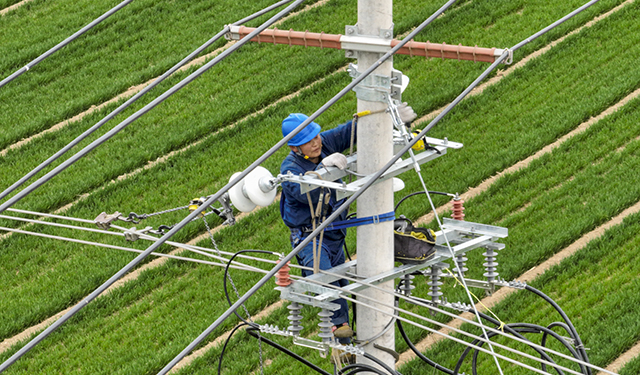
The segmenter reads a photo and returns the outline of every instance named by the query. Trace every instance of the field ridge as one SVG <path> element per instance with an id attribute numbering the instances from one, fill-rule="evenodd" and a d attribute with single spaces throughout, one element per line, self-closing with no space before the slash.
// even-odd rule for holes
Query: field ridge
<path id="1" fill-rule="evenodd" d="M 579 125 L 579 127 L 552 143 L 539 150 L 529 157 L 501 171 L 490 179 L 482 182 L 482 183 L 464 193 L 463 198 L 468 199 L 475 195 L 470 194 L 473 189 L 480 189 L 481 186 L 485 186 L 485 189 L 492 185 L 498 178 L 509 172 L 514 172 L 523 168 L 529 164 L 532 161 L 548 153 L 555 148 L 556 148 L 567 140 L 580 133 L 588 129 L 591 124 L 593 124 L 607 116 L 605 113 L 609 114 L 614 112 L 619 108 L 623 106 L 622 101 L 619 101 L 589 120 Z M 129 178 L 133 172 L 145 170 L 142 168 L 152 168 L 150 161 L 145 167 L 139 168 L 132 172 L 126 173 L 111 181 L 112 182 L 120 180 L 120 177 L 125 176 L 123 179 Z M 162 158 L 164 162 L 168 158 L 177 154 L 170 153 L 156 159 L 156 162 Z M 638 91 L 637 89 L 635 92 L 627 96 L 629 100 L 634 98 Z M 234 123 L 236 124 L 255 114 L 253 113 Z M 85 197 L 94 193 L 98 190 L 103 189 L 101 186 L 100 188 L 86 194 Z M 176 151 L 182 152 L 192 146 L 187 147 Z M 633 0 L 625 2 L 625 4 L 633 3 Z M 584 126 L 584 129 L 579 131 L 577 130 Z M 424 216 L 420 220 L 427 220 Z M 552 147 L 546 151 L 544 151 L 548 147 Z M 514 168 L 519 164 L 520 168 Z M 609 224 L 612 220 L 603 225 Z M 202 235 L 197 238 L 203 238 Z M 513 70 L 508 69 L 511 73 Z M 493 182 L 487 183 L 490 180 Z M 443 209 L 442 206 L 439 210 Z M 590 125 L 584 125 L 588 123 Z M 226 127 L 220 130 L 226 129 Z M 64 207 L 70 206 L 68 205 Z M 621 214 L 617 216 L 623 215 Z"/>

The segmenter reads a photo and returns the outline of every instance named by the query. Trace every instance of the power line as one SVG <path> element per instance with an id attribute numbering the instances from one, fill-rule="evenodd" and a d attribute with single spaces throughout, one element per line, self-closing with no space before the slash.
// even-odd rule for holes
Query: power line
<path id="1" fill-rule="evenodd" d="M 137 253 L 142 253 L 142 250 L 96 242 L 82 240 L 66 237 L 33 232 L 13 228 L 0 227 L 0 230 L 35 236 L 80 244 L 100 247 Z M 226 264 L 218 263 L 168 254 L 152 252 L 150 255 L 169 258 L 178 260 L 198 263 L 222 267 L 226 267 Z M 257 268 L 248 266 L 244 267 L 235 265 L 230 267 L 241 270 L 265 273 L 267 271 Z M 4 367 L 1 371 L 4 371 Z"/>
<path id="2" fill-rule="evenodd" d="M 352 278 L 344 275 L 332 273 L 325 270 L 320 270 L 320 273 L 341 278 L 379 290 L 405 300 L 410 303 L 427 308 L 435 312 L 443 314 L 455 319 L 458 319 L 480 328 L 482 325 L 476 322 L 454 314 L 425 302 L 421 299 L 395 292 L 384 289 L 375 284 L 367 283 L 359 279 Z M 489 331 L 495 334 L 501 335 L 527 345 L 550 353 L 585 366 L 614 375 L 615 374 L 584 361 L 575 358 L 546 347 L 532 343 L 504 333 L 498 329 L 486 327 Z M 308 279 L 297 276 L 293 276 L 294 278 L 303 279 L 308 282 L 320 285 L 324 287 L 344 292 L 346 294 L 352 294 L 378 303 L 378 301 L 349 289 L 344 288 L 312 279 Z M 466 332 L 459 329 L 412 312 L 393 306 L 384 306 L 429 322 L 457 332 L 469 336 Z M 481 341 L 488 341 L 488 339 L 480 338 Z M 342 294 L 341 297 L 346 298 Z M 355 303 L 360 303 L 356 300 Z M 476 336 L 470 336 L 476 338 Z M 512 349 L 504 348 L 508 350 Z"/>
<path id="3" fill-rule="evenodd" d="M 404 154 L 447 114 L 474 88 L 503 61 L 511 56 L 511 50 L 505 50 L 501 56 L 488 68 L 433 120 L 411 141 L 384 166 L 366 183 L 339 208 L 294 249 L 262 279 L 241 297 L 224 313 L 157 374 L 165 374 L 226 319 L 242 304 L 260 288 L 266 281 L 272 277 L 305 246 L 331 223 L 347 207 L 370 186 Z M 420 25 L 397 45 L 384 55 L 374 64 L 353 81 L 289 134 L 253 163 L 210 198 L 205 204 L 211 204 L 225 191 L 236 184 L 277 149 L 281 147 L 290 139 L 343 96 L 367 76 L 398 49 L 411 39 L 456 0 L 451 0 L 432 16 Z M 255 35 L 249 35 L 246 39 L 251 39 Z"/>
<path id="4" fill-rule="evenodd" d="M 83 34 L 119 10 L 134 0 L 126 0 L 102 15 L 63 41 L 27 64 L 22 68 L 18 70 L 0 82 L 0 88 L 26 72 L 39 63 Z"/>
<path id="5" fill-rule="evenodd" d="M 216 194 L 205 202 L 160 239 L 143 252 L 67 313 L 56 321 L 12 356 L 0 365 L 0 372 L 2 372 L 79 311 L 119 279 L 170 238 L 185 225 L 198 215 L 219 198 L 221 194 Z M 8 208 L 27 194 L 76 161 L 90 151 L 104 142 L 118 131 L 157 105 L 202 74 L 210 68 L 245 44 L 246 42 L 240 41 L 183 80 L 172 88 L 143 108 L 106 134 L 90 144 L 77 154 L 15 196 L 0 207 L 0 213 Z M 256 30 L 256 34 L 269 26 L 298 6 L 304 0 L 298 0 L 269 19 Z M 234 184 L 244 177 L 248 172 L 235 178 Z M 297 131 L 290 134 L 291 138 L 301 129 L 302 125 Z"/>
<path id="6" fill-rule="evenodd" d="M 347 92 L 351 90 L 351 88 L 362 80 L 357 79 L 352 82 L 353 85 L 349 85 L 338 94 L 330 101 L 326 104 L 306 121 L 290 134 L 288 138 L 286 137 L 277 144 L 273 146 L 271 150 L 263 155 L 262 157 L 257 160 L 234 179 L 221 189 L 221 191 L 230 187 L 234 185 L 247 175 L 246 174 L 258 165 L 272 154 L 274 149 L 278 149 L 286 142 L 317 117 L 321 113 L 325 110 L 332 105 L 341 97 Z M 441 118 L 453 108 L 459 101 L 460 96 L 449 105 L 441 115 L 432 121 L 427 128 L 424 129 L 415 139 L 415 141 L 410 142 L 400 153 L 395 156 L 392 161 L 383 167 L 380 171 L 376 172 L 370 182 L 364 185 L 361 190 L 352 196 L 348 202 L 352 202 L 365 190 L 392 165 L 393 161 L 394 162 L 421 138 L 434 126 L 439 122 Z M 145 257 L 150 254 L 153 250 L 165 242 L 179 230 L 189 221 L 194 218 L 204 210 L 204 208 L 200 208 L 195 211 L 168 233 L 161 238 L 155 244 L 151 246 L 139 257 L 122 270 L 117 274 L 115 275 L 106 283 L 103 286 L 110 282 L 112 280 L 114 281 L 121 277 L 121 273 L 125 272 L 129 269 L 134 266 Z M 288 258 L 289 260 L 304 246 L 316 236 L 332 221 L 345 209 L 340 209 L 333 214 L 304 241 L 295 249 L 292 252 L 285 260 Z M 473 87 L 481 80 L 485 78 L 497 65 L 508 57 L 508 53 L 506 51 L 495 63 L 472 84 Z M 258 284 L 254 285 L 254 287 L 241 298 L 232 308 L 242 303 L 260 288 L 263 283 L 262 281 Z M 29 191 L 21 197 L 17 199 L 8 201 L 2 206 L 0 206 L 0 212 L 5 210 L 30 192 Z M 277 266 L 268 273 L 263 280 L 267 278 L 271 278 L 275 272 L 285 264 L 286 264 L 286 261 L 282 261 L 283 265 Z M 216 327 L 226 318 L 224 313 L 219 319 L 214 322 L 210 328 L 212 329 Z M 161 100 L 152 102 L 153 105 L 149 108 L 142 112 L 146 107 L 141 110 L 135 114 L 141 113 L 140 116 L 163 100 L 164 98 Z M 101 293 L 100 288 L 93 293 L 92 294 L 92 298 L 85 300 L 85 304 L 90 302 L 94 298 Z M 381 58 L 380 62 L 385 60 L 389 57 L 395 52 L 394 49 Z M 416 33 L 420 31 L 426 25 L 431 22 L 431 17 L 420 27 L 416 29 Z M 14 362 L 17 358 L 12 361 L 12 362 L 5 366 L 11 359 L 0 366 L 0 371 L 4 370 L 9 365 Z M 220 195 L 220 191 L 210 198 L 208 203 L 215 201 Z M 55 327 L 58 322 L 63 321 L 59 325 L 63 323 L 71 316 L 69 314 L 68 318 L 67 315 L 54 323 Z M 376 68 L 375 64 L 371 69 L 361 75 L 362 79 Z M 167 95 L 165 98 L 172 94 L 183 86 L 189 83 L 189 81 L 183 85 L 179 87 L 174 91 Z M 52 176 L 47 177 L 41 184 L 30 190 L 31 191 L 50 179 Z M 210 334 L 209 329 L 203 333 L 203 338 Z M 95 147 L 107 140 L 105 138 L 93 146 Z M 126 123 L 124 126 L 128 125 L 127 121 L 136 115 L 134 115 L 120 124 Z M 26 345 L 29 347 L 26 351 L 31 350 L 29 346 L 33 341 Z M 461 94 L 462 97 L 466 96 L 466 91 Z M 129 123 L 135 120 L 138 117 L 134 117 Z M 20 356 L 25 353 L 21 350 L 18 354 L 21 352 Z M 412 33 L 411 37 L 416 34 Z M 174 366 L 170 363 L 171 367 L 169 369 Z M 186 81 L 186 79 L 181 82 L 181 83 Z M 408 37 L 406 41 L 411 38 Z M 52 331 L 51 329 L 47 335 Z M 199 69 L 196 73 L 200 72 Z M 244 301 L 240 302 L 243 298 Z M 184 350 L 190 349 L 189 347 Z M 296 2 L 295 6 L 299 2 Z M 246 39 L 252 39 L 250 37 Z M 202 205 L 205 207 L 208 205 Z M 200 74 L 205 71 L 203 70 Z M 59 171 L 55 173 L 56 175 Z M 42 334 L 38 336 L 39 338 Z M 397 45 L 401 46 L 402 44 Z M 81 157 L 85 155 L 81 155 Z M 28 190 L 28 188 L 24 190 Z M 32 345 L 38 344 L 36 343 Z M 452 3 L 453 1 L 449 2 Z M 63 318 L 67 317 L 66 319 Z"/>
<path id="7" fill-rule="evenodd" d="M 182 60 L 124 103 L 110 113 L 94 125 L 35 168 L 22 177 L 22 178 L 6 189 L 0 195 L 0 200 L 4 198 L 63 155 L 68 151 L 97 130 L 114 117 L 130 106 L 140 98 L 167 78 L 188 62 L 207 48 L 224 35 L 230 31 L 230 25 L 224 27 L 221 31 L 199 47 Z M 233 25 L 239 25 L 258 17 L 284 4 L 291 2 L 293 0 L 283 0 L 232 24 Z"/>

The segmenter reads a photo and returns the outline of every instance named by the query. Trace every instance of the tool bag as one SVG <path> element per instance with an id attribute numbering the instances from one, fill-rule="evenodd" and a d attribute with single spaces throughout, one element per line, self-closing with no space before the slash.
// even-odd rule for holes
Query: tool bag
<path id="1" fill-rule="evenodd" d="M 432 258 L 435 254 L 435 233 L 430 229 L 422 228 L 413 226 L 410 220 L 402 216 L 394 221 L 394 257 L 395 261 L 405 264 L 418 264 L 423 263 Z"/>

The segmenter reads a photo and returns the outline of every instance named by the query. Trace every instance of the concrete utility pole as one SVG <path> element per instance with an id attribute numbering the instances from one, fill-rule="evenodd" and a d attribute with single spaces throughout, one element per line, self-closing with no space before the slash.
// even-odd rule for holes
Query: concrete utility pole
<path id="1" fill-rule="evenodd" d="M 374 173 L 387 163 L 393 155 L 393 125 L 390 115 L 383 112 L 362 117 L 358 122 L 357 136 L 358 150 L 358 173 L 368 175 Z M 361 226 L 357 228 L 357 250 L 358 256 L 357 275 L 367 277 L 377 275 L 394 268 L 393 233 L 393 221 L 388 221 L 376 224 Z M 384 39 L 393 39 L 392 0 L 358 0 L 358 14 L 357 33 L 362 36 Z M 388 179 L 369 188 L 357 201 L 357 209 L 358 217 L 365 217 L 390 212 L 394 209 L 392 180 Z M 391 319 L 388 315 L 358 306 L 356 325 L 359 340 L 366 340 L 381 332 Z M 371 288 L 362 293 L 373 299 L 364 303 L 380 302 L 380 306 L 394 306 L 394 296 Z M 366 110 L 384 110 L 388 105 L 376 98 L 362 99 L 363 95 L 358 94 L 357 108 L 358 112 Z M 358 52 L 358 71 L 363 72 L 381 57 L 383 53 Z M 395 370 L 395 358 L 387 352 L 377 349 L 370 343 L 365 346 L 365 351 L 380 359 L 390 367 Z M 395 351 L 395 329 L 391 329 L 374 343 L 378 345 Z M 380 76 L 390 77 L 393 64 L 391 57 L 373 73 Z M 393 280 L 379 286 L 393 291 Z M 378 366 L 365 358 L 358 357 L 358 362 Z M 389 308 L 388 313 L 394 312 Z"/>

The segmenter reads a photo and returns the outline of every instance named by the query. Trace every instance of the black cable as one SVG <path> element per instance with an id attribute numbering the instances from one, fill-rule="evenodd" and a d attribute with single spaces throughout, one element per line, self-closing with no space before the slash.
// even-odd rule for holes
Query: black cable
<path id="1" fill-rule="evenodd" d="M 278 344 L 272 341 L 261 336 L 259 336 L 253 331 L 258 331 L 259 329 L 255 327 L 250 327 L 246 329 L 247 333 L 253 337 L 261 340 L 288 355 L 309 367 L 319 373 L 325 375 L 333 375 L 328 372 L 305 359 L 297 354 Z"/>
<path id="2" fill-rule="evenodd" d="M 477 339 L 471 342 L 471 346 L 467 347 L 459 359 L 454 370 L 454 375 L 458 374 L 464 360 L 469 353 L 474 349 L 474 357 L 472 363 L 472 370 L 474 375 L 477 375 L 477 355 L 480 351 L 476 348 L 471 347 L 474 346 L 482 347 L 485 342 Z M 532 348 L 540 353 L 544 353 L 545 358 L 544 359 L 552 363 L 556 363 L 550 359 L 546 353 L 540 349 L 532 347 Z M 490 332 L 486 335 L 489 339 L 499 334 L 494 332 Z M 523 338 L 522 336 L 514 332 L 518 331 L 509 328 L 510 333 L 514 334 L 515 336 Z M 564 374 L 561 370 L 556 368 L 559 374 Z M 504 328 L 507 328 L 506 324 Z"/>
<path id="3" fill-rule="evenodd" d="M 227 288 L 227 282 L 226 282 L 228 274 L 229 269 L 232 262 L 235 257 L 243 253 L 250 252 L 269 254 L 274 254 L 273 252 L 261 250 L 242 250 L 237 252 L 231 257 L 227 263 L 224 274 L 223 279 L 223 287 L 224 293 L 228 302 L 229 306 L 233 305 L 230 299 Z M 249 325 L 255 326 L 255 323 L 249 322 L 238 314 L 236 310 L 232 311 L 240 320 Z"/>
<path id="4" fill-rule="evenodd" d="M 397 320 L 396 323 L 398 329 L 401 335 L 411 350 L 424 362 L 430 366 L 449 375 L 453 375 L 455 373 L 450 369 L 440 365 L 422 354 L 409 338 L 404 329 L 403 328 L 401 320 Z"/>
<path id="5" fill-rule="evenodd" d="M 561 316 L 569 328 L 570 330 L 570 336 L 575 340 L 576 344 L 576 348 L 579 352 L 581 356 L 581 360 L 587 363 L 590 363 L 589 359 L 583 344 L 575 328 L 571 322 L 569 318 L 560 307 L 558 304 L 545 294 L 535 288 L 525 284 L 525 289 L 541 297 L 556 309 L 556 310 Z M 591 367 L 586 367 L 587 375 L 592 375 Z"/>
<path id="6" fill-rule="evenodd" d="M 231 338 L 236 331 L 241 327 L 248 324 L 244 323 L 241 323 L 235 327 L 234 328 L 229 335 L 225 341 L 225 343 L 220 354 L 218 364 L 218 375 L 222 374 L 221 373 L 221 366 L 226 348 Z"/>
<path id="7" fill-rule="evenodd" d="M 435 369 L 443 372 L 448 375 L 453 375 L 453 371 L 450 369 L 440 365 L 427 357 L 415 346 L 406 333 L 403 327 L 401 320 L 397 319 L 396 324 L 399 332 L 403 338 L 405 342 L 414 353 L 419 358 L 424 362 Z M 401 279 L 396 287 L 396 291 L 399 292 L 399 288 L 406 281 L 403 279 Z M 396 304 L 399 300 L 399 297 L 396 295 Z"/>
<path id="8" fill-rule="evenodd" d="M 373 366 L 365 364 L 352 364 L 342 368 L 337 374 L 343 375 L 341 374 L 348 375 L 355 374 L 360 372 L 367 371 L 375 373 L 381 375 L 386 375 L 386 373 L 379 369 Z"/>
<path id="9" fill-rule="evenodd" d="M 425 191 L 420 191 L 409 194 L 401 199 L 396 205 L 394 208 L 394 211 L 397 211 L 400 204 L 407 199 L 416 195 L 422 194 L 426 194 Z M 430 195 L 431 194 L 449 196 L 454 196 L 453 194 L 435 191 L 428 191 Z"/>
<path id="10" fill-rule="evenodd" d="M 505 330 L 517 337 L 529 341 L 519 333 L 543 333 L 545 338 L 548 335 L 552 336 L 562 344 L 576 359 L 581 360 L 580 354 L 561 336 L 548 327 L 527 323 L 512 323 L 504 326 Z M 453 373 L 457 374 L 464 359 L 473 348 L 469 347 L 465 351 L 461 356 Z M 556 363 L 541 349 L 531 347 L 540 354 L 542 358 L 551 363 Z M 476 367 L 479 350 L 476 349 L 473 356 L 472 367 L 473 374 L 476 375 L 477 371 Z M 487 320 L 496 325 L 500 325 L 497 320 L 483 313 L 478 313 L 482 318 Z M 588 368 L 582 364 L 579 364 L 582 373 L 586 374 Z M 481 346 L 485 343 L 475 339 L 471 344 Z M 555 323 L 549 326 L 564 326 L 564 323 Z M 560 374 L 564 374 L 563 370 L 553 367 Z M 491 331 L 489 338 L 499 334 Z M 542 363 L 542 369 L 546 372 L 546 364 Z M 544 338 L 541 346 L 545 346 L 546 341 Z M 472 308 L 469 312 L 473 312 Z"/>
<path id="11" fill-rule="evenodd" d="M 389 374 L 394 375 L 400 375 L 398 372 L 392 369 L 382 361 L 376 357 L 370 354 L 365 352 L 364 357 L 376 363 L 380 366 L 384 368 Z"/>
<path id="12" fill-rule="evenodd" d="M 567 325 L 560 322 L 556 322 L 545 328 L 541 326 L 527 323 L 516 323 L 505 325 L 506 330 L 515 336 L 528 341 L 525 337 L 518 334 L 521 332 L 537 333 L 544 332 L 542 347 L 543 346 L 547 335 L 553 336 L 567 348 L 576 359 L 581 359 L 579 354 L 574 350 L 568 342 L 555 332 L 550 329 L 555 326 L 559 326 L 570 332 Z M 464 359 L 473 348 L 467 348 L 459 360 L 455 370 L 451 370 L 438 364 L 425 356 L 417 349 L 404 330 L 401 320 L 397 320 L 397 326 L 402 337 L 413 352 L 422 360 L 429 365 L 449 375 L 457 374 Z M 493 318 L 483 313 L 478 313 L 482 318 L 487 320 L 499 327 L 500 322 Z M 555 363 L 542 349 L 533 348 L 541 354 L 542 358 L 550 362 Z M 476 370 L 477 356 L 480 351 L 476 349 L 474 353 L 473 364 L 474 375 Z M 405 281 L 401 279 L 396 288 L 397 292 L 400 287 Z M 584 365 L 580 364 L 583 374 L 585 371 Z M 546 371 L 546 365 L 543 363 L 543 370 Z M 496 333 L 492 333 L 490 337 L 496 336 Z M 480 340 L 475 340 L 474 343 L 477 344 Z M 517 327 L 524 327 L 518 330 Z M 472 308 L 469 312 L 474 312 Z M 398 296 L 395 301 L 398 301 Z"/>

